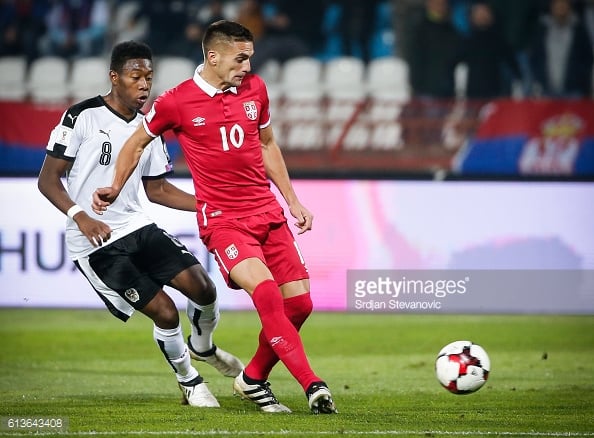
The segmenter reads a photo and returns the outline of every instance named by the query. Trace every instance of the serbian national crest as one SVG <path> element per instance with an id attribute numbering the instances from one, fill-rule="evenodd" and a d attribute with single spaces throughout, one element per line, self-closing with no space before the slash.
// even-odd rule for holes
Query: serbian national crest
<path id="1" fill-rule="evenodd" d="M 258 112 L 257 107 L 254 101 L 243 102 L 243 104 L 246 115 L 249 120 L 257 120 L 258 114 Z"/>
<path id="2" fill-rule="evenodd" d="M 234 244 L 230 244 L 225 250 L 225 252 L 228 258 L 232 260 L 233 259 L 235 259 L 238 255 L 238 251 L 235 245 Z"/>

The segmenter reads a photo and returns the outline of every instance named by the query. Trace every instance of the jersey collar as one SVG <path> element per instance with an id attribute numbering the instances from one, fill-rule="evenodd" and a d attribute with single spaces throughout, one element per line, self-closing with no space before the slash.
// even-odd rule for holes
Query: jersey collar
<path id="1" fill-rule="evenodd" d="M 237 94 L 237 87 L 231 87 L 225 91 L 218 89 L 207 82 L 201 77 L 199 73 L 203 70 L 205 64 L 200 64 L 196 69 L 193 78 L 194 81 L 205 93 L 211 97 L 214 97 L 217 93 L 230 92 Z"/>

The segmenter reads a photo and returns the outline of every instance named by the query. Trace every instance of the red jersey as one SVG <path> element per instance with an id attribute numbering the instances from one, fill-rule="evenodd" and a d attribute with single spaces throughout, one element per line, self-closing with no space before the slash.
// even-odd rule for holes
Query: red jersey
<path id="1" fill-rule="evenodd" d="M 265 171 L 259 134 L 259 130 L 270 125 L 269 100 L 265 84 L 261 78 L 252 74 L 246 75 L 239 87 L 233 87 L 223 92 L 208 84 L 199 74 L 203 67 L 199 65 L 194 76 L 158 97 L 143 122 L 147 133 L 156 138 L 170 128 L 174 132 L 179 142 L 192 176 L 196 197 L 199 223 L 204 226 L 211 217 L 237 218 L 268 211 L 280 205 L 270 190 L 270 184 Z"/>

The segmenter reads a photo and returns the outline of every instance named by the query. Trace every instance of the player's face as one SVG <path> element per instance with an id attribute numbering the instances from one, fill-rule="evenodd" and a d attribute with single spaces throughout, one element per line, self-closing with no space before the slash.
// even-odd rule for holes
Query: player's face
<path id="1" fill-rule="evenodd" d="M 239 86 L 247 73 L 251 71 L 250 58 L 254 53 L 253 42 L 235 42 L 232 44 L 225 44 L 220 46 L 216 53 L 216 62 L 214 69 L 219 79 L 224 85 L 222 89 Z"/>
<path id="2" fill-rule="evenodd" d="M 151 90 L 153 75 L 152 62 L 147 59 L 131 59 L 126 61 L 120 74 L 118 74 L 118 82 L 117 80 L 118 94 L 124 104 L 130 108 L 141 109 L 148 99 Z"/>

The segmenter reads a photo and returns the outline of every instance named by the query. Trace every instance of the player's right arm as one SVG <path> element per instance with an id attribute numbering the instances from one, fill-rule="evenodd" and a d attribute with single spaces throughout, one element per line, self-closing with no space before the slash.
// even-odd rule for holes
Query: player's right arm
<path id="1" fill-rule="evenodd" d="M 146 131 L 143 124 L 141 122 L 134 132 L 125 143 L 120 152 L 116 161 L 114 174 L 111 187 L 98 188 L 93 195 L 92 210 L 98 214 L 103 214 L 109 205 L 113 203 L 118 196 L 126 182 L 137 166 L 141 156 L 145 148 L 153 139 Z"/>
<path id="2" fill-rule="evenodd" d="M 61 178 L 70 167 L 72 162 L 66 160 L 46 155 L 45 159 L 38 178 L 38 188 L 43 195 L 57 208 L 66 215 L 68 211 L 76 203 L 71 199 L 62 182 Z M 111 234 L 111 229 L 107 224 L 92 218 L 83 210 L 73 215 L 73 218 L 81 232 L 86 236 L 93 246 L 99 246 L 110 238 Z"/>

